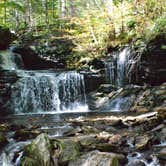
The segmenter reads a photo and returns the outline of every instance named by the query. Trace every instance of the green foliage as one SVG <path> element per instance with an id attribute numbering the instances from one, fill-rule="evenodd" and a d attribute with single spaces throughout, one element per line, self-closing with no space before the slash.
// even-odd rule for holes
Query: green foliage
<path id="1" fill-rule="evenodd" d="M 166 15 L 164 15 L 159 18 L 155 20 L 154 24 L 150 30 L 148 32 L 146 28 L 146 31 L 147 32 L 144 39 L 147 44 L 150 40 L 151 40 L 155 38 L 157 36 L 166 32 Z"/>
<path id="2" fill-rule="evenodd" d="M 57 46 L 57 54 L 67 58 L 69 66 L 77 65 L 79 60 L 80 61 L 86 57 L 92 59 L 104 56 L 108 46 L 113 48 L 125 45 L 131 42 L 137 41 L 137 44 L 143 45 L 153 37 L 160 33 L 165 32 L 166 20 L 165 14 L 166 8 L 165 0 L 141 0 L 137 1 L 129 0 L 112 0 L 114 1 L 106 0 L 90 0 L 92 1 L 84 0 L 32 0 L 2 0 L 0 3 L 0 24 L 4 25 L 16 31 L 19 35 L 32 33 L 32 36 L 39 36 L 45 38 L 38 44 L 41 44 L 41 52 L 47 53 L 47 49 L 43 45 L 46 39 L 51 46 L 52 41 L 66 41 Z M 64 49 L 68 41 L 74 44 L 72 46 L 69 50 L 68 55 L 66 53 L 68 49 Z M 31 41 L 33 38 L 29 37 Z M 65 55 L 63 50 L 63 49 L 65 50 Z"/>

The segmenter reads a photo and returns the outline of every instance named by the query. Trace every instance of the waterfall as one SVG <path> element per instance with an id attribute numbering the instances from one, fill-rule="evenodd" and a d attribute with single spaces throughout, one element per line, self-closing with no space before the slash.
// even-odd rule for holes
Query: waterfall
<path id="1" fill-rule="evenodd" d="M 107 62 L 105 62 L 106 79 L 107 83 L 109 83 L 116 87 L 116 88 L 120 88 L 124 86 L 128 83 L 129 83 L 129 74 L 130 64 L 132 63 L 131 52 L 132 54 L 130 47 L 126 47 L 121 51 L 117 53 L 117 52 L 112 55 L 110 59 L 109 58 Z"/>
<path id="2" fill-rule="evenodd" d="M 113 54 L 105 63 L 106 81 L 107 83 L 112 85 L 117 89 L 123 88 L 125 85 L 129 84 L 130 80 L 130 71 L 131 67 L 134 62 L 134 60 L 132 56 L 132 51 L 130 47 L 126 47 L 121 51 L 117 52 L 113 53 Z M 130 107 L 131 101 L 130 103 L 131 99 L 130 97 L 126 97 L 122 98 L 120 97 L 115 99 L 109 102 L 105 109 L 105 110 L 109 110 L 112 112 L 116 112 L 125 111 L 129 109 Z"/>
<path id="3" fill-rule="evenodd" d="M 14 56 L 11 55 L 13 55 L 11 51 L 9 50 L 4 50 L 6 51 L 1 51 L 0 54 L 0 65 L 3 69 L 10 70 L 15 70 L 17 67 L 15 62 L 14 61 Z"/>
<path id="4" fill-rule="evenodd" d="M 84 79 L 83 75 L 80 74 L 75 71 L 63 72 L 56 72 L 58 73 L 47 71 L 27 71 L 21 72 L 21 70 L 19 74 L 22 78 L 14 84 L 12 88 L 11 107 L 16 114 L 25 113 L 34 113 L 53 112 L 72 111 L 76 111 L 78 112 L 87 110 L 86 101 Z"/>

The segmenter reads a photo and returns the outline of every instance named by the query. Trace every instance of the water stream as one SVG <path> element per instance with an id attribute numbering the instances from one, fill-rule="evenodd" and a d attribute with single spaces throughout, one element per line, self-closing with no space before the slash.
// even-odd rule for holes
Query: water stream
<path id="1" fill-rule="evenodd" d="M 12 85 L 12 91 L 11 98 L 9 106 L 12 112 L 16 114 L 29 113 L 45 113 L 66 112 L 64 111 L 73 112 L 83 112 L 88 110 L 86 103 L 85 87 L 84 82 L 84 76 L 79 73 L 75 71 L 64 71 L 42 70 L 38 71 L 32 70 L 34 71 L 21 70 L 19 65 L 17 65 L 16 60 L 13 55 L 13 53 L 9 50 L 0 52 L 0 64 L 3 69 L 8 70 L 14 70 L 20 78 L 16 83 Z"/>
<path id="2" fill-rule="evenodd" d="M 133 62 L 132 56 L 132 51 L 130 47 L 125 47 L 122 51 L 113 53 L 111 57 L 106 61 L 105 62 L 106 80 L 106 81 L 108 84 L 112 84 L 114 87 L 119 88 L 123 87 L 129 83 L 129 74 L 130 66 Z"/>
<path id="3" fill-rule="evenodd" d="M 11 70 L 16 72 L 19 77 L 18 81 L 12 85 L 11 96 L 9 107 L 14 114 L 22 116 L 33 114 L 36 116 L 37 113 L 44 114 L 52 114 L 68 112 L 89 112 L 88 107 L 86 103 L 86 96 L 85 91 L 84 76 L 76 71 L 65 71 L 43 70 L 38 71 L 34 70 L 33 71 L 23 70 L 23 65 L 19 56 L 15 60 L 11 51 L 7 49 L 7 51 L 0 52 L 0 67 L 6 70 Z M 129 47 L 125 47 L 121 52 L 113 54 L 112 59 L 105 63 L 106 69 L 106 73 L 107 83 L 111 84 L 117 88 L 117 89 L 122 88 L 129 83 L 129 74 L 130 66 L 133 62 L 131 56 L 131 51 Z M 8 139 L 9 143 L 1 153 L 0 156 L 0 166 L 19 166 L 23 148 L 32 141 L 18 142 L 14 140 L 12 134 L 14 133 L 9 133 Z M 50 123 L 50 119 L 45 122 L 42 123 L 46 126 L 41 126 L 41 130 L 48 132 L 49 137 L 63 136 L 63 132 L 70 130 L 71 126 L 67 124 L 55 125 L 55 123 Z M 151 155 L 151 162 L 147 161 L 143 153 L 135 153 L 135 155 L 131 154 L 127 156 L 129 162 L 128 162 L 127 166 L 133 166 L 133 162 L 141 161 L 144 165 L 149 166 L 159 166 L 159 162 L 157 158 Z M 129 101 L 132 99 L 128 98 L 123 98 L 119 97 L 114 100 L 108 105 L 108 109 L 111 109 L 110 112 L 119 112 L 123 110 L 127 110 L 130 105 Z M 46 118 L 42 118 L 45 120 L 46 121 Z M 17 156 L 13 155 L 17 154 Z"/>
<path id="4" fill-rule="evenodd" d="M 12 108 L 14 105 L 14 112 L 18 114 L 23 113 L 52 113 L 66 111 L 86 111 L 87 109 L 86 103 L 85 88 L 83 75 L 80 74 L 75 71 L 63 72 L 40 71 L 19 71 L 18 75 L 22 78 L 14 84 L 12 88 L 12 93 L 11 102 Z"/>
<path id="5" fill-rule="evenodd" d="M 107 83 L 112 85 L 114 88 L 119 89 L 125 87 L 125 85 L 129 84 L 130 80 L 130 68 L 132 64 L 134 61 L 132 58 L 132 51 L 130 47 L 125 47 L 125 48 L 118 52 L 113 53 L 111 57 L 105 61 L 105 65 L 106 81 Z M 103 108 L 109 110 L 112 112 L 119 112 L 128 110 L 130 107 L 130 97 L 124 98 L 119 97 L 114 100 L 106 106 L 110 108 Z"/>

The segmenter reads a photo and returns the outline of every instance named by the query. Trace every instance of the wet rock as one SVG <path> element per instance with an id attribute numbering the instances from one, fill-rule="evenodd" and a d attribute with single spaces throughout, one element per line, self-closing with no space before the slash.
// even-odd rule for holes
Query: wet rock
<path id="1" fill-rule="evenodd" d="M 88 104 L 90 109 L 93 110 L 99 109 L 103 107 L 103 105 L 109 101 L 109 98 L 102 93 L 97 93 L 95 94 L 91 94 L 88 100 Z"/>
<path id="2" fill-rule="evenodd" d="M 0 151 L 8 142 L 6 137 L 5 137 L 3 132 L 0 132 Z"/>
<path id="3" fill-rule="evenodd" d="M 65 165 L 71 160 L 75 160 L 80 155 L 80 151 L 79 153 L 80 149 L 79 145 L 76 141 L 75 143 L 74 140 L 58 140 L 61 142 L 58 142 L 59 145 L 61 149 L 60 150 L 60 154 L 58 163 L 61 165 Z M 55 147 L 57 144 L 56 140 L 54 143 Z"/>
<path id="4" fill-rule="evenodd" d="M 87 71 L 88 72 L 81 71 L 82 74 L 84 74 L 85 87 L 85 91 L 88 93 L 94 91 L 98 88 L 99 88 L 100 85 L 105 83 L 105 77 L 104 75 L 100 73 L 96 73 Z"/>
<path id="5" fill-rule="evenodd" d="M 151 87 L 147 88 L 146 90 L 138 95 L 133 107 L 129 110 L 131 111 L 144 112 L 154 111 L 158 112 L 159 109 L 165 109 L 166 111 L 166 102 L 165 104 L 166 100 L 166 87 L 163 85 L 159 85 L 161 86 Z"/>
<path id="6" fill-rule="evenodd" d="M 127 166 L 146 166 L 146 165 L 143 161 L 137 160 L 133 161 L 132 161 L 127 164 Z"/>
<path id="7" fill-rule="evenodd" d="M 14 138 L 19 141 L 24 141 L 29 139 L 33 139 L 40 134 L 42 133 L 38 130 L 32 130 L 34 129 L 30 130 L 22 129 L 17 131 L 16 131 L 14 135 Z"/>
<path id="8" fill-rule="evenodd" d="M 98 92 L 107 93 L 109 93 L 113 90 L 115 90 L 115 87 L 110 84 L 104 84 L 100 85 L 100 87 L 98 88 Z"/>
<path id="9" fill-rule="evenodd" d="M 2 70 L 0 73 L 0 82 L 1 84 L 10 83 L 15 83 L 19 78 L 15 72 L 13 71 Z"/>
<path id="10" fill-rule="evenodd" d="M 147 149 L 151 139 L 151 137 L 147 135 L 140 135 L 142 136 L 137 136 L 135 139 L 135 146 L 136 150 L 142 150 Z"/>
<path id="11" fill-rule="evenodd" d="M 50 141 L 47 135 L 45 134 L 41 134 L 29 145 L 25 147 L 24 151 L 24 155 L 22 159 L 21 160 L 21 166 L 38 166 L 36 165 L 45 166 L 53 166 L 53 164 L 51 160 L 51 146 Z"/>
<path id="12" fill-rule="evenodd" d="M 163 160 L 166 160 L 166 148 L 163 148 L 158 154 L 157 156 L 159 156 L 157 157 Z"/>
<path id="13" fill-rule="evenodd" d="M 166 106 L 162 106 L 164 107 L 158 107 L 153 110 L 157 112 L 158 112 L 159 116 L 162 120 L 166 119 Z"/>
<path id="14" fill-rule="evenodd" d="M 14 71 L 7 71 L 4 70 L 0 71 L 0 114 L 1 116 L 5 116 L 9 114 L 13 113 L 8 106 L 8 101 L 10 100 L 11 94 L 11 88 L 12 84 L 16 82 L 19 79 L 17 75 Z"/>
<path id="15" fill-rule="evenodd" d="M 82 166 L 86 164 L 86 166 L 117 166 L 121 164 L 119 163 L 125 163 L 125 157 L 123 155 L 111 153 L 108 153 L 96 151 L 92 151 L 90 152 L 85 154 L 81 156 L 81 157 L 74 161 L 71 161 L 69 164 L 69 166 Z"/>
<path id="16" fill-rule="evenodd" d="M 158 120 L 158 113 L 156 112 L 152 112 L 150 113 L 146 113 L 141 115 L 135 116 L 129 116 L 123 119 L 122 123 L 127 126 L 134 126 L 146 123 L 147 122 L 151 123 L 152 122 L 156 120 L 157 122 Z"/>

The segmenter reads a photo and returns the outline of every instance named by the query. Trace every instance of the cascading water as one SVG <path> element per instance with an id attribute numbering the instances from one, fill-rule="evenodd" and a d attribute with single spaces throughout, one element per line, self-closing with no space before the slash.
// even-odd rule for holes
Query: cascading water
<path id="1" fill-rule="evenodd" d="M 17 114 L 24 113 L 44 113 L 48 112 L 51 113 L 67 111 L 78 112 L 87 111 L 86 99 L 85 94 L 84 80 L 84 76 L 75 71 L 58 72 L 47 70 L 39 71 L 35 71 L 19 70 L 23 68 L 23 64 L 20 55 L 14 54 L 9 50 L 0 52 L 0 65 L 3 69 L 8 70 L 12 70 L 17 73 L 20 78 L 16 83 L 12 85 L 11 96 L 9 107 L 11 111 Z"/>
<path id="2" fill-rule="evenodd" d="M 6 51 L 1 51 L 0 54 L 0 66 L 4 69 L 9 70 L 13 70 L 17 69 L 17 66 L 15 62 L 14 63 L 14 58 L 12 52 L 9 50 L 4 50 Z"/>
<path id="3" fill-rule="evenodd" d="M 18 114 L 23 113 L 43 113 L 50 112 L 71 111 L 76 111 L 78 112 L 87 110 L 85 92 L 84 81 L 84 77 L 80 74 L 75 71 L 72 71 L 59 73 L 44 71 L 23 71 L 25 72 L 20 71 L 18 76 L 23 77 L 13 85 L 12 90 L 12 95 L 11 104 L 14 109 L 14 112 Z"/>
<path id="4" fill-rule="evenodd" d="M 109 84 L 113 85 L 113 87 L 117 89 L 122 88 L 130 82 L 130 68 L 132 64 L 134 61 L 132 58 L 132 51 L 130 47 L 127 47 L 122 50 L 122 51 L 114 53 L 111 57 L 111 58 L 106 61 L 105 63 L 106 81 Z M 128 110 L 129 107 L 130 109 L 130 102 L 128 102 L 132 99 L 128 98 L 123 98 L 119 97 L 110 102 L 106 107 L 108 107 L 107 109 L 111 110 L 113 112 L 119 112 L 123 110 Z"/>
<path id="5" fill-rule="evenodd" d="M 132 64 L 131 50 L 130 47 L 127 47 L 122 50 L 122 51 L 118 53 L 114 53 L 111 58 L 106 62 L 105 63 L 106 79 L 107 83 L 111 84 L 117 88 L 120 88 L 124 86 L 128 83 L 129 83 L 129 76 L 130 64 Z"/>

